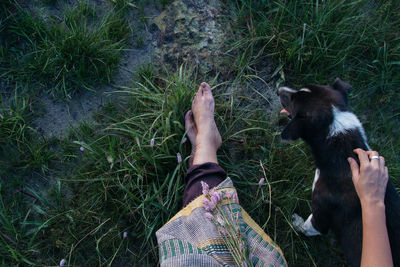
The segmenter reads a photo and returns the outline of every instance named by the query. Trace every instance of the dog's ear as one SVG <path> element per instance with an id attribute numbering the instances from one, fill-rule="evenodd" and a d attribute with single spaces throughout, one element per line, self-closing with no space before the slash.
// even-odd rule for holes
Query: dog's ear
<path id="1" fill-rule="evenodd" d="M 336 78 L 333 84 L 332 85 L 333 88 L 338 91 L 343 95 L 346 104 L 347 106 L 348 98 L 348 94 L 351 88 L 350 84 L 347 83 L 343 81 L 339 78 Z"/>
<path id="2" fill-rule="evenodd" d="M 333 88 L 339 91 L 341 91 L 347 94 L 348 94 L 351 88 L 350 84 L 347 83 L 343 81 L 339 78 L 336 78 L 332 86 L 333 86 Z"/>
<path id="3" fill-rule="evenodd" d="M 288 141 L 292 141 L 296 140 L 301 137 L 302 132 L 302 128 L 301 119 L 297 118 L 293 118 L 284 129 L 281 134 L 282 141 L 283 140 Z"/>

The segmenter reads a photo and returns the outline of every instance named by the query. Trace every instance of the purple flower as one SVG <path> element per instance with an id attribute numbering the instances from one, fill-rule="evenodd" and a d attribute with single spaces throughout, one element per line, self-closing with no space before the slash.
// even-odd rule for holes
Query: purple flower
<path id="1" fill-rule="evenodd" d="M 180 153 L 177 153 L 177 161 L 179 165 L 182 161 L 182 157 Z"/>
<path id="2" fill-rule="evenodd" d="M 203 206 L 205 210 L 210 211 L 214 210 L 215 208 L 215 204 L 210 201 L 206 198 L 204 198 L 203 201 Z"/>
<path id="3" fill-rule="evenodd" d="M 206 212 L 204 216 L 211 221 L 215 218 L 214 217 L 211 213 L 207 212 Z"/>
<path id="4" fill-rule="evenodd" d="M 212 195 L 210 198 L 211 202 L 214 206 L 216 206 L 218 201 L 216 197 L 214 196 L 216 195 Z"/>
<path id="5" fill-rule="evenodd" d="M 201 180 L 202 191 L 203 195 L 208 195 L 209 191 L 209 185 L 206 183 L 202 181 Z"/>
<path id="6" fill-rule="evenodd" d="M 265 178 L 262 178 L 260 179 L 258 184 L 260 185 L 258 186 L 262 186 L 264 184 L 265 180 Z"/>
<path id="7" fill-rule="evenodd" d="M 216 188 L 212 188 L 209 192 L 209 195 L 212 196 L 213 196 L 216 190 L 214 189 Z"/>
<path id="8" fill-rule="evenodd" d="M 85 148 L 81 146 L 80 148 L 80 152 L 81 150 L 82 152 L 86 149 Z"/>
<path id="9" fill-rule="evenodd" d="M 213 195 L 216 199 L 218 203 L 219 202 L 222 200 L 222 193 L 217 191 L 214 191 Z"/>
<path id="10" fill-rule="evenodd" d="M 184 137 L 181 142 L 181 144 L 183 144 L 188 140 L 186 139 L 188 138 Z"/>
<path id="11" fill-rule="evenodd" d="M 128 235 L 128 233 L 127 232 L 123 232 L 123 239 L 126 239 Z"/>
<path id="12" fill-rule="evenodd" d="M 64 259 L 62 259 L 59 264 L 59 266 L 66 266 L 64 265 L 68 262 Z"/>
<path id="13" fill-rule="evenodd" d="M 155 141 L 153 137 L 150 141 L 150 147 L 154 147 L 155 143 Z"/>
<path id="14" fill-rule="evenodd" d="M 204 198 L 202 202 L 203 204 L 203 206 L 206 211 L 210 211 L 212 210 L 210 206 L 211 203 L 210 203 L 208 199 Z"/>

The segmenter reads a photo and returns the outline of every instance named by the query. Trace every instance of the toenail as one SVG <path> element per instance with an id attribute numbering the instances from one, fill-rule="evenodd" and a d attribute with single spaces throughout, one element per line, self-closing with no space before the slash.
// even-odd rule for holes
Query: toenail
<path id="1" fill-rule="evenodd" d="M 206 88 L 206 83 L 204 82 L 200 85 L 204 88 Z"/>

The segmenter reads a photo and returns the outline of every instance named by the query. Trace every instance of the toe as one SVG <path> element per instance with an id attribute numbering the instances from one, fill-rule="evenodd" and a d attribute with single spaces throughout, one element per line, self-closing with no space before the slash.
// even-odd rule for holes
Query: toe
<path id="1" fill-rule="evenodd" d="M 196 126 L 195 123 L 193 116 L 193 114 L 192 110 L 190 110 L 186 113 L 185 118 L 185 127 L 186 131 L 194 130 Z"/>
<path id="2" fill-rule="evenodd" d="M 204 95 L 203 94 L 203 88 L 200 84 L 200 88 L 199 86 L 198 91 L 196 94 L 200 96 Z"/>
<path id="3" fill-rule="evenodd" d="M 206 94 L 211 93 L 211 87 L 206 82 L 202 82 L 200 88 L 201 88 L 203 93 Z"/>
<path id="4" fill-rule="evenodd" d="M 192 112 L 190 109 L 185 115 L 185 127 L 188 131 L 188 127 L 190 127 L 192 123 Z"/>
<path id="5" fill-rule="evenodd" d="M 186 113 L 185 118 L 185 128 L 187 136 L 193 147 L 196 143 L 197 128 L 194 120 L 192 111 L 190 110 Z"/>
<path id="6" fill-rule="evenodd" d="M 189 120 L 192 115 L 192 111 L 190 110 L 186 112 L 185 117 L 185 122 L 189 121 Z"/>
<path id="7" fill-rule="evenodd" d="M 193 98 L 192 103 L 192 108 L 195 103 L 196 103 L 198 96 L 199 98 L 199 91 L 197 92 L 196 93 Z"/>

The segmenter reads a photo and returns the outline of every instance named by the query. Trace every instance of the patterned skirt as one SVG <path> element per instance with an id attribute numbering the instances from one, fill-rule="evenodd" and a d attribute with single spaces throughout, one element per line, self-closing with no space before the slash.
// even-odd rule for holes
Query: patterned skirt
<path id="1" fill-rule="evenodd" d="M 238 266 L 235 261 L 216 224 L 206 217 L 207 212 L 203 207 L 203 200 L 206 196 L 202 195 L 192 201 L 161 228 L 156 233 L 159 249 L 160 266 Z M 268 267 L 283 266 L 288 266 L 281 250 L 261 228 L 234 199 L 228 198 L 224 198 L 221 203 L 224 213 L 230 213 L 232 218 L 238 218 L 238 227 L 240 234 L 247 246 L 248 256 L 252 266 L 264 266 Z M 214 189 L 220 193 L 236 191 L 230 178 L 227 178 Z"/>

